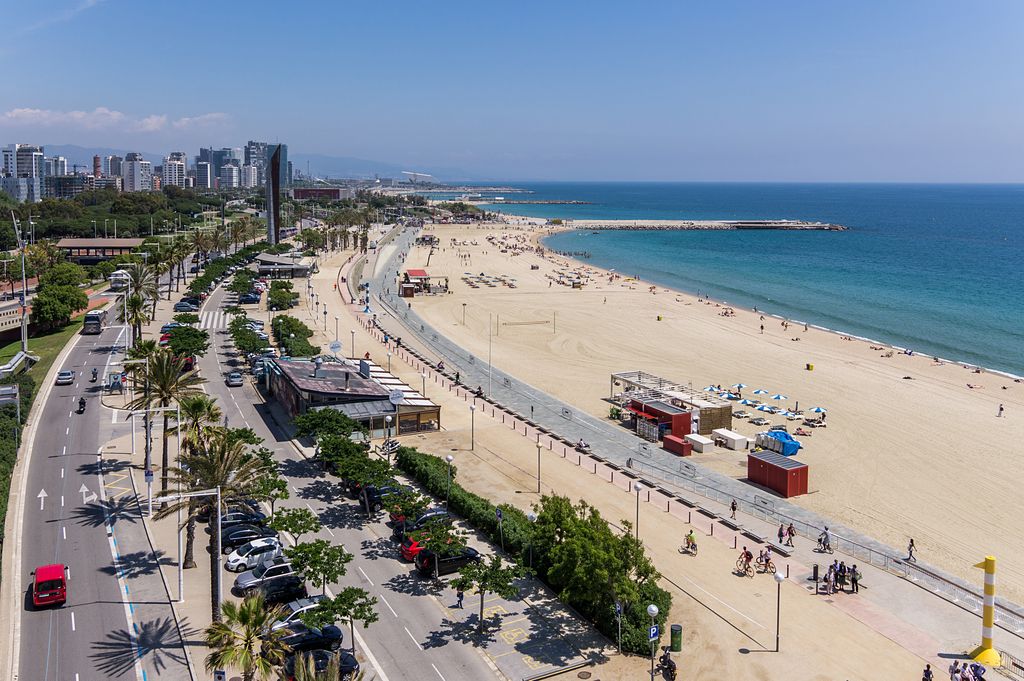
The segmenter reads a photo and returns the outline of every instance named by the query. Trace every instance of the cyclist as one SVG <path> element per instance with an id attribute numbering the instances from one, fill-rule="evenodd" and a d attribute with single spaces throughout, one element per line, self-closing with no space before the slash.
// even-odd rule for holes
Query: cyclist
<path id="1" fill-rule="evenodd" d="M 767 570 L 772 560 L 772 554 L 771 547 L 769 546 L 762 552 L 760 552 L 759 559 L 759 563 L 765 571 Z"/>
<path id="2" fill-rule="evenodd" d="M 823 550 L 827 550 L 831 545 L 831 534 L 828 527 L 827 525 L 819 536 L 818 541 L 820 546 Z"/>
<path id="3" fill-rule="evenodd" d="M 743 564 L 744 570 L 750 567 L 750 564 L 753 559 L 753 554 L 744 545 L 740 558 Z"/>
<path id="4" fill-rule="evenodd" d="M 685 547 L 687 551 L 691 551 L 695 544 L 695 537 L 692 527 L 689 532 L 685 538 Z"/>

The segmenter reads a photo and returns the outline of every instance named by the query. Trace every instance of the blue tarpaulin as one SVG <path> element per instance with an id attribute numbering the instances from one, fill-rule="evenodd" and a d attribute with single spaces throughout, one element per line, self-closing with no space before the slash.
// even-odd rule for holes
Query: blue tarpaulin
<path id="1" fill-rule="evenodd" d="M 765 434 L 781 443 L 780 453 L 784 456 L 792 456 L 796 454 L 801 447 L 801 443 L 787 432 L 783 431 L 770 431 Z"/>

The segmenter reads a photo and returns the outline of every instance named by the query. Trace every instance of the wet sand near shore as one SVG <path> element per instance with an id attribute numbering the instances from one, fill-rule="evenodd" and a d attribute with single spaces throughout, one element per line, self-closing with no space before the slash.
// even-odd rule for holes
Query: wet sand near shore
<path id="1" fill-rule="evenodd" d="M 489 324 L 494 365 L 597 416 L 608 416 L 609 373 L 638 369 L 694 387 L 746 383 L 745 398 L 757 387 L 789 396 L 779 405 L 828 408 L 827 428 L 814 429 L 797 458 L 810 466 L 810 493 L 794 502 L 899 548 L 914 536 L 921 559 L 980 585 L 981 576 L 971 567 L 989 553 L 999 559 L 999 594 L 1024 603 L 1024 553 L 1017 539 L 1018 494 L 1024 474 L 1018 444 L 1024 436 L 1024 385 L 1005 377 L 883 349 L 873 350 L 868 342 L 793 324 L 783 329 L 780 320 L 737 308 L 725 317 L 726 306 L 640 282 L 610 277 L 607 272 L 557 256 L 542 258 L 531 252 L 514 255 L 517 247 L 530 248 L 538 233 L 513 226 L 427 225 L 442 243 L 427 260 L 428 248 L 415 248 L 406 266 L 427 268 L 431 276 L 449 276 L 453 294 L 415 297 L 413 304 L 419 313 L 480 358 L 487 358 Z M 694 455 L 694 461 L 736 478 L 745 477 L 746 461 L 744 454 L 717 448 L 714 453 Z M 515 288 L 502 284 L 472 288 L 460 279 L 466 274 L 513 277 Z M 565 282 L 573 271 L 584 281 L 582 290 L 555 282 L 561 270 Z M 733 429 L 750 436 L 763 429 L 736 418 Z M 487 241 L 487 235 L 504 235 L 508 253 Z M 799 424 L 766 414 L 773 423 Z M 999 404 L 1005 404 L 1004 416 L 997 417 Z M 452 238 L 467 244 L 452 247 Z"/>

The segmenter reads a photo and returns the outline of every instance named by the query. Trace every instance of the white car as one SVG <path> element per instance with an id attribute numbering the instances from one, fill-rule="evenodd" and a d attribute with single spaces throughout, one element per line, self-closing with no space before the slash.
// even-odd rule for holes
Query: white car
<path id="1" fill-rule="evenodd" d="M 298 621 L 301 615 L 305 612 L 313 608 L 322 600 L 327 597 L 323 595 L 317 594 L 309 597 L 301 599 L 291 602 L 284 606 L 285 614 L 271 625 L 271 630 L 277 630 L 285 627 L 289 624 Z"/>
<path id="2" fill-rule="evenodd" d="M 252 541 L 238 548 L 229 555 L 226 562 L 226 569 L 232 572 L 238 572 L 254 568 L 264 561 L 275 558 L 282 555 L 282 546 L 278 538 L 266 538 Z"/>

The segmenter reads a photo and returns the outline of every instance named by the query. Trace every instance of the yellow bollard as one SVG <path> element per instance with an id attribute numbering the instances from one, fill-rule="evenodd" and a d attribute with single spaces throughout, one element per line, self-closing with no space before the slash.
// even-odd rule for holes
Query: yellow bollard
<path id="1" fill-rule="evenodd" d="M 985 560 L 973 566 L 984 570 L 984 586 L 982 644 L 971 653 L 971 658 L 980 663 L 992 666 L 999 666 L 1001 661 L 998 651 L 994 649 L 992 640 L 994 621 L 995 586 L 995 569 L 996 561 L 993 556 L 987 556 Z"/>

